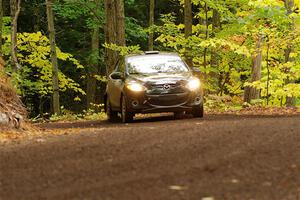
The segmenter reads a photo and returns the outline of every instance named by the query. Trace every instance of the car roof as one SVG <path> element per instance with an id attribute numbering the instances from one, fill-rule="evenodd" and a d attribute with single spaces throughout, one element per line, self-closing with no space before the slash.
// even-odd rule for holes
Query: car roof
<path id="1" fill-rule="evenodd" d="M 147 51 L 139 54 L 132 54 L 125 56 L 126 60 L 128 58 L 139 57 L 139 58 L 151 56 L 169 56 L 180 57 L 177 53 L 171 52 L 167 52 L 151 51 Z"/>

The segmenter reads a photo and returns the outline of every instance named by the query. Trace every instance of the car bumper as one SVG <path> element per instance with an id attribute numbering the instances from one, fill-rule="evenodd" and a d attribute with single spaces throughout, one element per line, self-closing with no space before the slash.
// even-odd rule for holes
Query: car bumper
<path id="1" fill-rule="evenodd" d="M 129 92 L 126 94 L 127 104 L 128 111 L 134 113 L 149 113 L 170 112 L 191 111 L 195 107 L 203 105 L 203 91 L 197 91 L 195 92 L 188 92 L 177 94 L 165 94 L 153 95 L 145 93 L 137 93 Z"/>

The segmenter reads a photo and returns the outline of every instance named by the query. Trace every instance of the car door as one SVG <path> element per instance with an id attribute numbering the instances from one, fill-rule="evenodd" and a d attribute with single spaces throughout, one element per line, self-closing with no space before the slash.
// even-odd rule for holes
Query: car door
<path id="1" fill-rule="evenodd" d="M 115 111 L 120 109 L 120 104 L 121 96 L 124 84 L 124 76 L 125 65 L 124 60 L 120 60 L 117 65 L 115 71 L 112 73 L 117 73 L 122 74 L 122 76 L 123 78 L 114 78 L 114 76 L 110 75 L 110 79 L 108 87 L 109 87 L 109 96 L 111 105 Z"/>

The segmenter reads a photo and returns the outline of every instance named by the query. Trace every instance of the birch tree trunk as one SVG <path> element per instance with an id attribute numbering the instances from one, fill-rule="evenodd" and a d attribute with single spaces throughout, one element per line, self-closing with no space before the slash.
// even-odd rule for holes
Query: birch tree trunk
<path id="1" fill-rule="evenodd" d="M 11 57 L 13 70 L 16 71 L 20 68 L 17 57 L 17 35 L 18 23 L 18 19 L 21 9 L 21 0 L 10 0 L 11 18 Z"/>
<path id="2" fill-rule="evenodd" d="M 260 35 L 256 43 L 256 50 L 254 53 L 252 60 L 252 64 L 251 81 L 250 81 L 251 83 L 257 81 L 259 81 L 261 78 L 262 57 L 262 50 L 261 50 L 263 39 L 263 35 Z M 260 97 L 260 90 L 256 90 L 258 89 L 251 87 L 247 87 L 245 88 L 244 97 L 244 102 L 250 103 L 252 99 L 259 99 Z"/>
<path id="3" fill-rule="evenodd" d="M 89 69 L 87 83 L 87 108 L 90 109 L 91 109 L 95 107 L 91 104 L 95 104 L 96 102 L 96 97 L 97 81 L 95 77 L 95 75 L 97 75 L 99 71 L 99 63 L 98 59 L 99 55 L 99 40 L 100 26 L 98 25 L 94 27 L 91 39 L 92 57 L 91 66 L 90 64 Z M 94 13 L 97 13 L 97 11 L 99 8 L 100 2 L 99 0 L 95 0 L 95 4 L 96 4 L 95 8 Z M 97 17 L 95 15 L 95 21 L 97 21 Z"/>
<path id="4" fill-rule="evenodd" d="M 185 33 L 185 38 L 187 38 L 191 36 L 192 34 L 192 26 L 193 22 L 192 9 L 192 4 L 191 0 L 185 0 L 184 3 L 184 15 Z M 191 67 L 193 67 L 193 62 L 192 58 L 189 47 L 187 50 L 186 56 L 186 60 L 187 64 Z"/>
<path id="5" fill-rule="evenodd" d="M 58 66 L 56 48 L 55 34 L 54 19 L 54 15 L 52 7 L 53 3 L 53 1 L 51 0 L 46 0 L 47 13 L 47 17 L 48 25 L 49 35 L 51 50 L 52 73 L 53 95 L 52 98 L 53 113 L 59 115 L 60 113 L 60 108 L 59 91 L 59 87 L 58 70 Z"/>
<path id="6" fill-rule="evenodd" d="M 154 24 L 154 18 L 155 4 L 155 0 L 150 0 L 149 11 L 149 27 L 152 27 Z M 154 35 L 152 31 L 150 31 L 149 36 L 148 45 L 148 49 L 149 51 L 153 51 L 154 47 Z"/>

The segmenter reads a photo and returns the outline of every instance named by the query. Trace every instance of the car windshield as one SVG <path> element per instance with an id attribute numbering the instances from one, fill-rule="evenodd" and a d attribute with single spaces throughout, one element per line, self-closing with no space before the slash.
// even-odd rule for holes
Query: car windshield
<path id="1" fill-rule="evenodd" d="M 144 74 L 165 73 L 178 73 L 189 72 L 188 68 L 185 63 L 181 60 L 181 58 L 177 56 L 165 55 L 156 55 L 148 56 L 150 55 L 147 56 L 129 57 L 127 61 L 128 62 L 127 69 L 128 67 L 127 72 L 130 74 Z"/>

